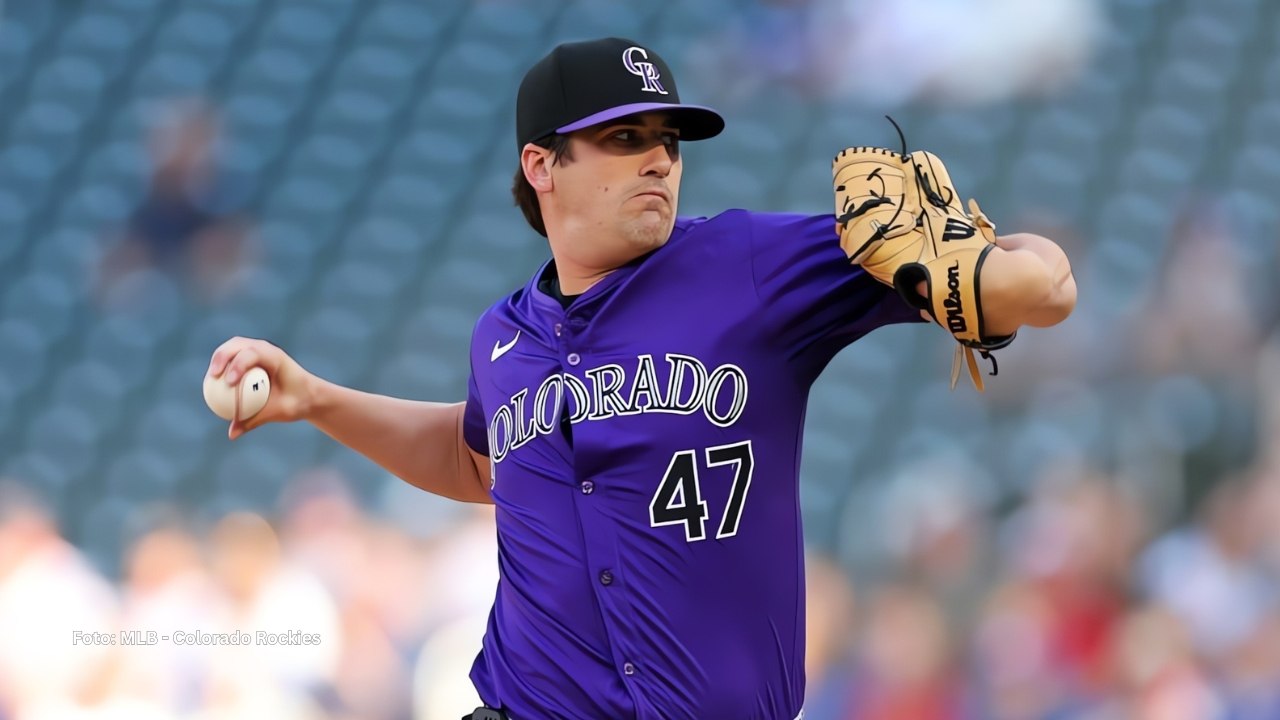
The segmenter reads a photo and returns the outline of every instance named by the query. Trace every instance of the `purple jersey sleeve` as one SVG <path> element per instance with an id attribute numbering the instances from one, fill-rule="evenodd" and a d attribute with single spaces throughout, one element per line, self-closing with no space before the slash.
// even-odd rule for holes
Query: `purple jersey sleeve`
<path id="1" fill-rule="evenodd" d="M 816 375 L 839 350 L 878 327 L 895 323 L 922 322 L 920 315 L 890 288 L 878 282 L 859 267 L 851 265 L 839 245 L 834 216 L 754 213 L 749 216 L 753 276 L 766 323 L 783 339 L 793 359 L 799 361 Z"/>
<path id="2" fill-rule="evenodd" d="M 474 373 L 471 373 L 468 384 L 468 395 L 464 411 L 463 426 L 464 438 L 467 444 L 474 452 L 488 456 L 489 450 L 486 421 Z"/>

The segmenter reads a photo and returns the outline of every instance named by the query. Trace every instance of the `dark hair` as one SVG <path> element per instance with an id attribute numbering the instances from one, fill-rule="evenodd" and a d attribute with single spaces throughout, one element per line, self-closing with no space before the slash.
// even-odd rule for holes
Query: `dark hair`
<path id="1" fill-rule="evenodd" d="M 514 203 L 521 211 L 532 228 L 544 237 L 547 235 L 537 194 L 526 178 L 521 164 L 517 166 L 511 189 Z M 569 150 L 569 136 L 564 134 L 551 134 L 532 143 L 550 150 L 553 163 L 572 159 Z"/>

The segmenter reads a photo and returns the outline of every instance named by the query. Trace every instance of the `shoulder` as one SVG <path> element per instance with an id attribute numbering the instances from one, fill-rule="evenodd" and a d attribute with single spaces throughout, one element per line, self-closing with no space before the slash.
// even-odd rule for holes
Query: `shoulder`
<path id="1" fill-rule="evenodd" d="M 530 313 L 526 307 L 530 300 L 528 287 L 520 287 L 495 302 L 488 307 L 477 317 L 472 330 L 478 334 L 489 328 L 504 328 L 509 326 L 522 324 L 521 319 Z"/>
<path id="2" fill-rule="evenodd" d="M 475 318 L 472 328 L 471 347 L 473 367 L 478 363 L 489 360 L 489 353 L 496 342 L 506 342 L 517 330 L 527 334 L 534 324 L 529 320 L 535 313 L 533 293 L 534 280 L 502 297 L 490 305 Z"/>
<path id="3" fill-rule="evenodd" d="M 706 233 L 730 231 L 749 231 L 760 236 L 793 235 L 799 234 L 835 237 L 835 219 L 833 214 L 814 214 L 771 212 L 761 212 L 739 209 L 731 209 L 712 217 L 681 218 L 677 220 L 674 234 L 685 233 Z"/>
<path id="4" fill-rule="evenodd" d="M 842 257 L 833 214 L 811 215 L 795 213 L 761 212 L 733 209 L 711 217 L 678 218 L 669 246 L 684 249 L 676 254 L 727 253 L 751 258 L 756 262 L 763 262 L 770 266 L 789 263 L 791 258 L 811 255 L 835 258 Z"/>
<path id="5" fill-rule="evenodd" d="M 685 233 L 704 233 L 734 229 L 742 229 L 758 224 L 763 221 L 767 222 L 772 213 L 763 213 L 742 209 L 729 209 L 713 216 L 683 217 L 678 217 L 673 232 L 673 236 Z"/>
<path id="6" fill-rule="evenodd" d="M 834 236 L 834 215 L 820 215 L 816 216 L 790 213 L 759 212 L 741 209 L 731 209 L 710 217 L 683 217 L 677 219 L 671 240 L 678 240 L 686 236 L 704 239 L 713 238 L 727 238 L 737 240 L 756 237 L 764 239 L 800 235 Z"/>

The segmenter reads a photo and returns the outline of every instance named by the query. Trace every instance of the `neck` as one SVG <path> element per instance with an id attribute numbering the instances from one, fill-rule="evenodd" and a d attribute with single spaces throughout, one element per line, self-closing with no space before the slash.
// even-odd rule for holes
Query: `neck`
<path id="1" fill-rule="evenodd" d="M 585 264 L 572 258 L 568 248 L 574 247 L 574 243 L 566 241 L 568 230 L 549 217 L 547 221 L 549 243 L 561 294 L 567 296 L 575 296 L 584 293 L 611 273 L 616 267 L 602 267 L 597 264 Z M 587 242 L 583 241 L 579 246 L 586 246 Z"/>
<path id="2" fill-rule="evenodd" d="M 600 270 L 593 270 L 576 266 L 556 258 L 556 270 L 561 293 L 567 296 L 575 296 L 584 293 L 611 273 L 614 269 Z"/>

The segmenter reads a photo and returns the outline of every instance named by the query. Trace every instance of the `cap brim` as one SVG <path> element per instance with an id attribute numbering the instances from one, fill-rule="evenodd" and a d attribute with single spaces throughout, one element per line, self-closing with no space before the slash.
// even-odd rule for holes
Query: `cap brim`
<path id="1" fill-rule="evenodd" d="M 680 128 L 680 140 L 702 140 L 717 136 L 724 128 L 724 120 L 716 111 L 703 106 L 654 102 L 625 104 L 604 110 L 556 129 L 556 133 L 567 133 L 626 116 L 644 112 L 659 111 L 671 113 L 675 126 Z"/>

